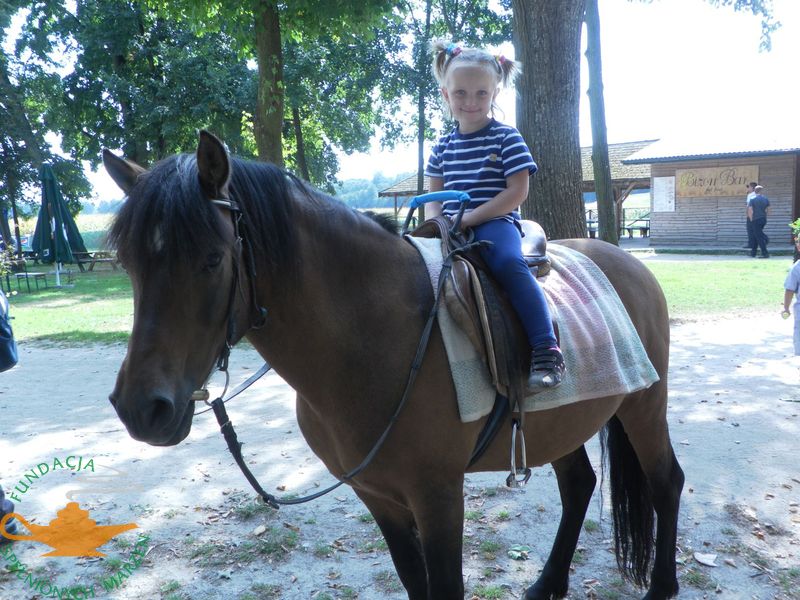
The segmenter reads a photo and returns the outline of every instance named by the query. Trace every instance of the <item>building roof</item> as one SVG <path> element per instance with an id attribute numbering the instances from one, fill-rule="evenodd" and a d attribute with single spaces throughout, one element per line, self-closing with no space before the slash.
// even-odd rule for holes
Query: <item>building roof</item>
<path id="1" fill-rule="evenodd" d="M 641 179 L 650 180 L 650 170 L 648 165 L 628 164 L 625 160 L 631 155 L 649 147 L 658 140 L 643 140 L 608 145 L 610 167 L 612 180 L 620 182 Z M 592 158 L 592 146 L 581 147 L 582 172 L 585 183 L 594 181 Z"/>
<path id="2" fill-rule="evenodd" d="M 711 135 L 694 139 L 686 137 L 659 140 L 624 159 L 623 163 L 632 166 L 662 162 L 672 162 L 684 160 L 700 160 L 768 155 L 800 153 L 800 135 L 789 132 L 788 139 L 779 139 L 780 136 L 765 137 L 758 139 L 752 135 L 740 135 L 738 139 L 730 139 L 730 134 Z"/>
<path id="3" fill-rule="evenodd" d="M 380 197 L 403 196 L 417 196 L 418 177 L 416 174 L 398 182 L 386 189 L 379 191 L 378 196 Z M 424 180 L 423 193 L 428 192 L 430 185 L 429 178 L 425 175 Z"/>

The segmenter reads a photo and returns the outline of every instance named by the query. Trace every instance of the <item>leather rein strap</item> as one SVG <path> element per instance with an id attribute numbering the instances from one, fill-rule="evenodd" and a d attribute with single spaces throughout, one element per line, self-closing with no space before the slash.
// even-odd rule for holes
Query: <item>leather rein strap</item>
<path id="1" fill-rule="evenodd" d="M 242 444 L 239 440 L 224 405 L 228 401 L 246 389 L 271 369 L 267 362 L 223 401 L 229 378 L 227 370 L 229 357 L 235 332 L 233 309 L 236 290 L 239 284 L 239 268 L 238 259 L 242 254 L 243 240 L 247 247 L 245 257 L 253 303 L 258 314 L 252 328 L 263 326 L 267 310 L 257 306 L 255 282 L 255 269 L 250 243 L 241 237 L 239 227 L 242 216 L 241 210 L 236 202 L 226 199 L 214 199 L 212 203 L 225 207 L 231 212 L 237 249 L 234 259 L 234 273 L 229 299 L 226 338 L 216 364 L 217 370 L 225 372 L 226 382 L 222 394 L 211 402 L 203 398 L 213 411 L 229 450 L 246 479 L 267 504 L 276 509 L 283 505 L 293 505 L 307 502 L 327 494 L 358 475 L 370 464 L 385 442 L 410 396 L 428 346 L 445 284 L 455 255 L 469 250 L 478 244 L 468 244 L 453 250 L 444 258 L 438 285 L 432 306 L 419 341 L 402 396 L 385 429 L 372 448 L 359 465 L 340 477 L 336 483 L 323 490 L 304 497 L 289 499 L 281 499 L 265 491 L 246 464 L 241 451 Z"/>

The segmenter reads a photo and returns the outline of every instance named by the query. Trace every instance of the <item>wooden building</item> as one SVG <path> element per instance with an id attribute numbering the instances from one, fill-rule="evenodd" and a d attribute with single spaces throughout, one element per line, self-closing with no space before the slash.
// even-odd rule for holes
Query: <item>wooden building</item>
<path id="1" fill-rule="evenodd" d="M 651 204 L 650 225 L 651 245 L 666 246 L 697 246 L 741 248 L 746 242 L 746 184 L 754 180 L 764 187 L 763 193 L 770 199 L 770 212 L 765 230 L 773 248 L 791 247 L 792 241 L 788 223 L 800 215 L 800 140 L 792 144 L 770 142 L 756 143 L 744 136 L 739 142 L 727 144 L 711 138 L 694 144 L 661 140 L 641 149 L 621 162 L 630 165 L 649 165 L 651 178 Z"/>

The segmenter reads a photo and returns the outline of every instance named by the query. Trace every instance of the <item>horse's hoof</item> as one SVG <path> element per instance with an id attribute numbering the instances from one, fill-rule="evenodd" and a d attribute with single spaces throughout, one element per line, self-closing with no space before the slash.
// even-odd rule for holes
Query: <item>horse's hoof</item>
<path id="1" fill-rule="evenodd" d="M 677 597 L 679 589 L 677 581 L 672 584 L 667 586 L 655 586 L 651 585 L 651 588 L 643 598 L 643 600 L 668 600 L 671 598 Z"/>
<path id="2" fill-rule="evenodd" d="M 567 596 L 568 588 L 568 582 L 561 585 L 553 585 L 549 583 L 545 583 L 540 580 L 527 589 L 523 600 L 558 600 Z"/>

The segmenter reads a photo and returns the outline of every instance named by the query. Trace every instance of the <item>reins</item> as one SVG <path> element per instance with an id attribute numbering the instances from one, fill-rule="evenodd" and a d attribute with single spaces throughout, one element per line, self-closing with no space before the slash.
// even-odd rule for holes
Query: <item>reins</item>
<path id="1" fill-rule="evenodd" d="M 213 203 L 230 210 L 234 228 L 236 251 L 234 255 L 234 273 L 229 297 L 226 338 L 216 363 L 216 369 L 225 373 L 225 385 L 221 394 L 213 402 L 208 402 L 208 391 L 204 388 L 192 395 L 195 401 L 203 401 L 211 408 L 195 413 L 200 415 L 212 409 L 229 450 L 246 479 L 268 506 L 278 509 L 282 505 L 293 505 L 307 502 L 327 494 L 358 475 L 371 463 L 385 442 L 404 407 L 410 397 L 430 339 L 443 289 L 455 255 L 469 250 L 480 243 L 459 245 L 444 258 L 433 303 L 419 341 L 402 396 L 386 427 L 372 448 L 359 465 L 340 477 L 336 483 L 316 493 L 299 498 L 281 499 L 265 491 L 246 464 L 241 451 L 242 444 L 239 440 L 225 408 L 224 404 L 248 388 L 272 368 L 267 362 L 255 373 L 235 389 L 228 397 L 223 400 L 229 383 L 228 362 L 235 331 L 233 308 L 236 290 L 240 282 L 238 276 L 239 266 L 238 257 L 242 255 L 243 242 L 248 248 L 244 256 L 250 282 L 251 298 L 258 314 L 251 327 L 256 328 L 263 326 L 267 310 L 257 304 L 255 278 L 256 272 L 249 241 L 240 235 L 241 210 L 237 203 L 228 199 L 213 199 Z M 455 235 L 462 213 L 450 233 Z M 466 204 L 462 199 L 462 212 Z M 407 220 L 404 234 L 409 225 Z"/>

